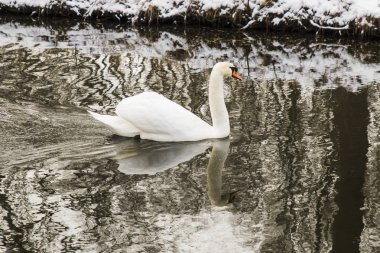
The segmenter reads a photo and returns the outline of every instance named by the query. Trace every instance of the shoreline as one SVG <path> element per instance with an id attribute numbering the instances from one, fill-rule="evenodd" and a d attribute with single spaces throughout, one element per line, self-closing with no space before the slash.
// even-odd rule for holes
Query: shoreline
<path id="1" fill-rule="evenodd" d="M 288 0 L 281 0 L 276 2 L 268 0 L 264 1 L 252 1 L 242 2 L 231 0 L 224 3 L 213 3 L 207 0 L 193 2 L 189 0 L 181 1 L 172 0 L 157 2 L 138 1 L 131 4 L 123 0 L 110 4 L 104 0 L 96 1 L 67 1 L 59 2 L 51 0 L 44 0 L 28 2 L 20 1 L 0 0 L 0 13 L 7 15 L 28 16 L 40 19 L 50 19 L 56 17 L 74 19 L 78 21 L 98 22 L 110 21 L 118 24 L 132 26 L 180 25 L 216 27 L 231 27 L 245 31 L 253 31 L 257 30 L 277 32 L 289 32 L 325 34 L 330 34 L 343 37 L 372 38 L 380 38 L 380 6 L 371 7 L 371 2 L 365 7 L 358 4 L 358 0 L 351 0 L 351 3 L 343 3 L 337 0 L 327 2 L 329 6 L 317 6 L 318 0 L 313 0 L 298 6 Z"/>

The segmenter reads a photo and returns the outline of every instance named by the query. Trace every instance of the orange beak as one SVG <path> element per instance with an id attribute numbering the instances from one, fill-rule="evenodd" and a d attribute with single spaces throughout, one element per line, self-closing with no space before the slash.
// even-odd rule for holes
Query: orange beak
<path id="1" fill-rule="evenodd" d="M 232 73 L 232 77 L 236 78 L 237 79 L 242 80 L 242 79 L 238 74 L 236 70 L 235 69 Z"/>

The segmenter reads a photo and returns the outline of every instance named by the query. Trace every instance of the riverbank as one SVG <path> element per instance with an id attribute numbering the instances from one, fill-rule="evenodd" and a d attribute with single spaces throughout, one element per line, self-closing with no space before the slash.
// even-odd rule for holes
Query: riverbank
<path id="1" fill-rule="evenodd" d="M 35 0 L 31 1 L 21 0 L 0 0 L 0 13 L 7 13 L 27 15 L 34 17 L 73 17 L 83 20 L 99 19 L 104 20 L 113 20 L 124 24 L 139 25 L 171 24 L 178 25 L 199 25 L 230 27 L 234 27 L 244 30 L 258 30 L 291 31 L 318 33 L 331 33 L 343 36 L 372 37 L 380 37 L 380 3 L 375 0 L 364 1 L 356 0 L 334 0 L 326 1 L 316 0 L 306 1 L 282 0 L 238 0 L 220 1 L 200 0 L 196 1 L 186 0 L 168 0 L 162 1 L 152 0 L 136 1 L 116 0 L 112 2 L 105 0 L 65 0 L 61 1 L 53 0 Z"/>

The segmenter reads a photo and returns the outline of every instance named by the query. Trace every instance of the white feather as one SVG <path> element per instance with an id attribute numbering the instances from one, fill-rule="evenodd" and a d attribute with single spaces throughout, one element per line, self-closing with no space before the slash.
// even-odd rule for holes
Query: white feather
<path id="1" fill-rule="evenodd" d="M 103 115 L 89 111 L 88 112 L 89 114 L 96 119 L 101 122 L 106 126 L 113 132 L 116 134 L 121 136 L 132 137 L 139 135 L 140 135 L 140 131 L 135 127 L 131 124 L 120 117 L 119 116 Z"/>
<path id="2" fill-rule="evenodd" d="M 120 117 L 134 125 L 136 128 L 140 129 L 140 134 L 142 139 L 149 139 L 159 141 L 194 141 L 208 138 L 213 131 L 212 127 L 194 114 L 174 102 L 155 92 L 145 92 L 135 96 L 123 99 L 116 108 L 116 114 Z"/>
<path id="3" fill-rule="evenodd" d="M 139 135 L 143 139 L 148 139 L 158 141 L 176 142 L 181 141 L 195 141 L 214 138 L 223 138 L 229 135 L 230 130 L 228 113 L 224 102 L 223 85 L 223 77 L 231 75 L 240 78 L 236 73 L 236 70 L 231 63 L 224 62 L 215 64 L 210 76 L 209 91 L 209 98 L 211 115 L 213 120 L 213 127 L 191 112 L 181 106 L 159 94 L 154 92 L 146 92 L 130 97 L 124 99 L 117 105 L 116 110 L 117 116 L 102 115 L 89 112 L 93 117 L 103 123 L 114 132 L 119 135 L 129 137 Z"/>

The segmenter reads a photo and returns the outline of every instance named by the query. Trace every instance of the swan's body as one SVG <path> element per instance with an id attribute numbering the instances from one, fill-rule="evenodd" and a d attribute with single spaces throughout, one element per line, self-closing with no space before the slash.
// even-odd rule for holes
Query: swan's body
<path id="1" fill-rule="evenodd" d="M 102 115 L 91 112 L 90 113 L 94 118 L 100 121 L 116 134 L 128 137 L 133 137 L 139 135 L 143 139 L 148 139 L 158 141 L 196 141 L 204 139 L 221 138 L 228 136 L 230 132 L 229 118 L 227 110 L 225 105 L 223 91 L 223 76 L 231 75 L 240 79 L 236 72 L 236 68 L 230 63 L 223 62 L 215 65 L 211 73 L 209 87 L 209 97 L 210 109 L 213 122 L 213 127 L 194 114 L 174 102 L 155 92 L 146 92 L 130 97 L 123 99 L 116 107 L 116 116 Z"/>

